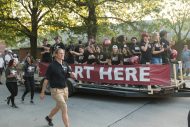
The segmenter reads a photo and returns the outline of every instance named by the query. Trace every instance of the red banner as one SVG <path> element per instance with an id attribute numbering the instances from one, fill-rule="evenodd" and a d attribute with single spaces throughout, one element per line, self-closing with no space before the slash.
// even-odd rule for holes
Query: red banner
<path id="1" fill-rule="evenodd" d="M 122 84 L 141 85 L 170 85 L 171 82 L 170 77 L 170 66 L 168 65 L 156 65 L 152 64 L 148 65 L 130 65 L 124 66 L 116 65 L 118 66 L 100 65 L 87 65 L 77 64 L 75 65 L 71 65 L 72 71 L 75 72 L 77 80 L 92 82 L 100 84 L 102 83 L 117 84 Z M 40 76 L 44 76 L 48 65 L 47 63 L 39 63 L 40 72 Z"/>
<path id="2" fill-rule="evenodd" d="M 169 85 L 170 83 L 170 66 L 168 65 L 139 65 L 123 66 L 117 65 L 119 66 L 99 65 L 83 65 L 79 64 L 81 65 L 71 65 L 73 73 L 74 72 L 75 72 L 77 80 L 85 81 L 90 82 L 100 83 L 119 84 L 125 84 L 144 85 Z"/>

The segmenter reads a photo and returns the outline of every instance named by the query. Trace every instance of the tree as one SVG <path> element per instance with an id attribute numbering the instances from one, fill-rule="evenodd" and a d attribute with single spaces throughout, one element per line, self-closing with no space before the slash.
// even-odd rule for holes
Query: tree
<path id="1" fill-rule="evenodd" d="M 146 16 L 147 15 L 155 11 L 158 11 L 159 0 L 152 1 L 148 0 L 127 0 L 129 1 L 123 0 L 73 0 L 65 1 L 67 0 L 62 0 L 58 2 L 60 3 L 60 5 L 63 9 L 67 9 L 71 12 L 69 13 L 74 13 L 73 19 L 74 17 L 77 22 L 78 21 L 82 23 L 81 24 L 85 26 L 88 36 L 88 38 L 92 38 L 90 37 L 96 38 L 98 27 L 98 25 L 111 23 L 127 23 L 125 24 L 132 26 L 130 27 L 136 28 L 134 24 L 135 20 L 139 20 Z M 77 18 L 81 18 L 79 19 L 81 20 L 77 19 Z M 75 16 L 77 17 L 76 19 Z"/>
<path id="2" fill-rule="evenodd" d="M 43 18 L 50 12 L 50 8 L 54 7 L 56 3 L 56 0 L 11 0 L 2 0 L 1 9 L 4 11 L 1 11 L 0 16 L 1 24 L 0 24 L 2 29 L 3 28 L 8 31 L 11 30 L 16 32 L 15 34 L 28 37 L 30 39 L 31 53 L 34 58 L 36 58 L 37 49 L 37 45 L 38 31 L 40 27 L 43 23 Z M 14 34 L 13 35 L 8 35 L 10 36 L 14 36 Z M 4 38 L 5 40 L 7 39 L 5 38 Z M 13 33 L 8 33 L 11 34 Z"/>
<path id="3" fill-rule="evenodd" d="M 189 14 L 190 6 L 190 1 L 188 0 L 180 0 L 176 1 L 168 3 L 168 7 L 169 5 L 170 9 L 164 9 L 160 16 L 162 20 L 160 21 L 164 24 L 161 24 L 167 28 L 168 27 L 173 30 L 176 37 L 177 42 L 184 42 L 187 38 L 190 32 L 189 22 L 190 20 L 190 12 Z"/>

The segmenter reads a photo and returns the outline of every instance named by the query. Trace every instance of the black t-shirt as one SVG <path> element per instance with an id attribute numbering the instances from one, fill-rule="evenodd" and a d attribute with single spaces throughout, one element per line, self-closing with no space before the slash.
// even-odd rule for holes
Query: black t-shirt
<path id="1" fill-rule="evenodd" d="M 119 65 L 121 60 L 122 60 L 121 55 L 119 54 L 113 54 L 110 56 L 111 62 L 111 64 L 114 65 Z"/>
<path id="2" fill-rule="evenodd" d="M 141 52 L 139 44 L 137 42 L 136 44 L 132 43 L 130 47 L 131 51 L 140 52 Z M 139 55 L 141 54 L 136 54 L 132 52 L 134 56 L 135 55 Z"/>
<path id="3" fill-rule="evenodd" d="M 54 61 L 49 65 L 45 75 L 47 80 L 49 81 L 51 89 L 52 88 L 65 88 L 66 86 L 66 79 L 69 77 L 71 70 L 67 63 L 65 61 L 62 65 L 55 60 L 56 61 Z"/>
<path id="4" fill-rule="evenodd" d="M 45 62 L 51 62 L 52 60 L 51 54 L 50 50 L 48 51 L 43 54 L 42 55 L 42 60 L 40 61 Z M 51 48 L 51 45 L 49 44 L 45 45 L 43 45 L 44 47 Z M 41 49 L 42 52 L 47 50 L 44 48 Z"/>
<path id="5" fill-rule="evenodd" d="M 97 63 L 98 64 L 103 64 L 99 62 L 102 61 L 106 61 L 107 57 L 107 53 L 105 52 L 99 52 L 101 53 L 96 53 Z"/>
<path id="6" fill-rule="evenodd" d="M 87 60 L 87 64 L 92 64 L 96 62 L 96 57 L 95 53 L 89 53 L 88 51 Z"/>
<path id="7" fill-rule="evenodd" d="M 24 72 L 24 76 L 27 77 L 33 77 L 36 70 L 36 65 L 32 64 L 29 64 L 26 62 L 23 68 Z"/>
<path id="8" fill-rule="evenodd" d="M 122 57 L 123 65 L 131 65 L 130 60 L 131 56 L 129 55 L 127 55 L 123 54 Z"/>
<path id="9" fill-rule="evenodd" d="M 149 42 L 148 47 L 146 51 L 143 51 L 141 48 L 141 54 L 142 52 L 141 57 L 141 62 L 142 64 L 146 64 L 146 62 L 151 62 L 152 54 L 152 44 L 150 43 Z M 143 40 L 140 45 L 140 47 L 143 46 L 145 47 L 146 44 Z"/>
<path id="10" fill-rule="evenodd" d="M 6 78 L 6 82 L 17 82 L 17 78 L 16 78 L 18 74 L 16 67 L 7 67 L 5 73 Z M 15 76 L 13 77 L 9 77 L 7 76 L 11 74 Z"/>
<path id="11" fill-rule="evenodd" d="M 52 44 L 51 50 L 52 55 L 56 49 L 60 48 L 65 50 L 65 46 L 62 42 L 57 44 L 56 42 L 53 46 Z"/>
<path id="12" fill-rule="evenodd" d="M 154 51 L 160 51 L 161 50 L 161 46 L 163 45 L 159 44 L 160 43 L 155 41 L 153 44 Z M 152 57 L 161 58 L 161 53 L 157 53 L 159 54 L 152 54 Z"/>
<path id="13" fill-rule="evenodd" d="M 160 42 L 162 46 L 163 44 L 163 48 L 168 48 L 169 44 L 169 40 L 168 42 L 167 40 L 163 38 L 161 38 Z M 168 57 L 169 59 L 170 51 L 171 50 L 165 50 L 162 54 L 163 57 Z"/>
<path id="14" fill-rule="evenodd" d="M 67 46 L 65 54 L 65 61 L 69 64 L 74 64 L 74 55 L 70 53 L 70 51 L 74 51 L 75 48 L 73 44 L 71 44 Z"/>
<path id="15" fill-rule="evenodd" d="M 85 58 L 88 58 L 84 56 L 84 52 L 82 55 L 76 56 L 76 59 L 77 63 L 82 64 L 86 62 L 88 60 Z"/>
<path id="16" fill-rule="evenodd" d="M 121 45 L 121 49 L 129 47 L 129 43 L 122 43 Z"/>

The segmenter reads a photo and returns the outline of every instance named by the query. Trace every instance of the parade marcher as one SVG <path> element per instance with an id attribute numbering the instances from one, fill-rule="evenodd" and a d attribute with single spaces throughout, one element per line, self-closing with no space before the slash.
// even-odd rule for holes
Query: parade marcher
<path id="1" fill-rule="evenodd" d="M 10 60 L 13 59 L 12 52 L 12 50 L 5 50 L 5 54 L 4 58 L 6 65 L 7 66 Z"/>
<path id="2" fill-rule="evenodd" d="M 13 59 L 15 59 L 17 65 L 18 63 L 19 65 L 19 59 L 17 54 L 13 54 Z"/>
<path id="3" fill-rule="evenodd" d="M 142 39 L 140 44 L 141 52 L 141 64 L 150 64 L 151 63 L 152 51 L 152 46 L 149 40 L 150 38 L 148 34 L 149 33 L 143 33 L 142 35 Z"/>
<path id="4" fill-rule="evenodd" d="M 108 48 L 109 52 L 113 51 L 112 50 L 113 45 L 118 45 L 116 46 L 120 45 L 117 43 L 117 38 L 116 37 L 112 37 L 111 39 L 111 43 Z"/>
<path id="5" fill-rule="evenodd" d="M 172 45 L 170 43 L 167 39 L 167 31 L 164 30 L 160 32 L 160 36 L 161 38 L 160 41 L 162 46 L 163 44 L 164 52 L 162 54 L 162 62 L 163 64 L 167 64 L 170 63 L 170 55 L 171 51 L 170 53 L 171 49 L 170 51 Z"/>
<path id="6" fill-rule="evenodd" d="M 87 47 L 87 53 L 86 51 L 87 57 L 87 64 L 95 64 L 97 60 L 96 57 L 95 53 L 93 48 L 95 48 L 91 45 Z"/>
<path id="7" fill-rule="evenodd" d="M 70 42 L 70 43 L 67 47 L 65 51 L 66 51 L 65 54 L 65 59 L 64 60 L 69 64 L 74 64 L 75 58 L 73 54 L 71 53 L 70 52 L 70 51 L 74 51 L 75 50 L 75 46 L 74 46 L 73 42 Z"/>
<path id="8" fill-rule="evenodd" d="M 97 63 L 96 61 L 97 64 L 106 65 L 108 64 L 108 60 L 107 53 L 103 51 L 103 48 L 102 47 L 97 45 L 96 48 L 96 53 Z"/>
<path id="9" fill-rule="evenodd" d="M 118 46 L 118 50 L 120 54 L 122 51 L 122 47 L 123 49 L 124 45 L 128 45 L 127 44 L 125 39 L 127 38 L 123 35 L 119 35 L 117 38 L 118 45 L 116 46 Z"/>
<path id="10" fill-rule="evenodd" d="M 11 101 L 13 109 L 14 108 L 18 108 L 15 104 L 15 96 L 17 96 L 18 91 L 17 80 L 17 76 L 16 61 L 13 59 L 11 59 L 8 64 L 8 68 L 7 66 L 5 73 L 6 79 L 6 85 L 11 94 L 8 98 L 7 96 L 7 102 L 8 106 L 10 102 Z"/>
<path id="11" fill-rule="evenodd" d="M 132 37 L 131 40 L 132 44 L 130 46 L 131 51 L 134 57 L 135 56 L 139 56 L 140 58 L 141 53 L 139 43 L 138 45 L 137 38 L 136 37 Z"/>
<path id="12" fill-rule="evenodd" d="M 0 85 L 2 85 L 1 78 L 5 65 L 5 62 L 1 52 L 0 54 Z"/>
<path id="13" fill-rule="evenodd" d="M 87 63 L 87 54 L 86 56 L 84 50 L 83 46 L 80 46 L 79 48 L 79 52 L 71 51 L 70 52 L 71 54 L 76 56 L 75 59 L 76 57 L 75 61 L 75 64 L 83 64 Z"/>
<path id="14" fill-rule="evenodd" d="M 68 89 L 66 83 L 66 81 L 68 77 L 73 77 L 73 79 L 75 75 L 71 70 L 66 62 L 64 62 L 64 58 L 65 52 L 64 50 L 59 48 L 60 49 L 56 49 L 54 55 L 55 55 L 55 59 L 48 67 L 45 76 L 45 78 L 40 96 L 40 97 L 42 100 L 45 96 L 45 90 L 49 82 L 51 90 L 51 94 L 53 98 L 56 102 L 56 106 L 52 109 L 49 115 L 44 118 L 47 120 L 49 126 L 53 126 L 52 119 L 55 114 L 60 110 L 61 110 L 62 114 L 62 119 L 64 123 L 65 127 L 69 127 L 69 121 L 67 105 L 66 101 L 68 100 Z"/>
<path id="15" fill-rule="evenodd" d="M 81 47 L 83 45 L 81 40 L 79 40 L 77 45 L 76 46 L 74 51 L 77 52 L 79 52 L 79 47 Z"/>
<path id="16" fill-rule="evenodd" d="M 186 76 L 190 76 L 190 50 L 188 49 L 188 45 L 184 45 L 184 47 L 182 51 L 181 56 L 183 64 L 184 72 L 185 72 L 184 75 Z"/>
<path id="17" fill-rule="evenodd" d="M 23 67 L 24 73 L 24 77 L 23 75 L 25 82 L 25 91 L 22 96 L 22 102 L 24 102 L 24 99 L 26 95 L 30 90 L 31 94 L 31 98 L 30 103 L 35 103 L 33 102 L 34 92 L 34 86 L 35 88 L 34 83 L 35 85 L 34 78 L 34 74 L 36 70 L 36 65 L 34 63 L 32 58 L 31 57 L 27 57 L 26 61 Z"/>
<path id="18" fill-rule="evenodd" d="M 52 45 L 48 44 L 48 40 L 45 38 L 43 41 L 43 43 L 41 51 L 42 59 L 41 57 L 41 62 L 45 62 L 50 63 L 52 60 L 51 54 L 50 50 L 51 46 Z"/>
<path id="19" fill-rule="evenodd" d="M 162 64 L 162 54 L 164 51 L 164 49 L 160 42 L 160 38 L 159 33 L 155 32 L 155 34 L 154 32 L 152 37 L 153 41 L 152 56 L 151 63 L 154 64 Z"/>
<path id="20" fill-rule="evenodd" d="M 122 50 L 122 64 L 125 65 L 129 65 L 133 64 L 131 63 L 131 59 L 130 58 L 132 57 L 132 53 L 130 51 L 128 47 L 124 47 Z"/>
<path id="21" fill-rule="evenodd" d="M 54 43 L 51 47 L 51 53 L 53 56 L 54 51 L 59 48 L 64 49 L 64 51 L 66 47 L 65 46 L 62 42 L 62 40 L 61 36 L 57 36 L 53 39 L 55 40 L 55 45 Z"/>
<path id="22" fill-rule="evenodd" d="M 109 55 L 109 60 L 108 64 L 111 65 L 120 65 L 122 62 L 121 54 L 119 53 L 118 46 L 117 45 L 113 45 L 112 50 L 112 52 L 110 56 Z"/>

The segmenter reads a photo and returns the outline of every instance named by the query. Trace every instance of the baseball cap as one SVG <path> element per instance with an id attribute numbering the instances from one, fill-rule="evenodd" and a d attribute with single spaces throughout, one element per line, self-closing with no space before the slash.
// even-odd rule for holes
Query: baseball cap
<path id="1" fill-rule="evenodd" d="M 117 45 L 113 45 L 112 48 L 118 48 L 118 46 Z"/>
<path id="2" fill-rule="evenodd" d="M 6 50 L 10 53 L 12 53 L 12 50 L 8 49 L 10 50 Z"/>

